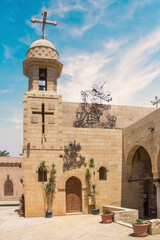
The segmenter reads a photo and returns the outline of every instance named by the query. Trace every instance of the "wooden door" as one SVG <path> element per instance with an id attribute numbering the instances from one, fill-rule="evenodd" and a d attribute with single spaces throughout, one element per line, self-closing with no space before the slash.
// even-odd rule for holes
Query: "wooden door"
<path id="1" fill-rule="evenodd" d="M 13 196 L 13 185 L 12 181 L 8 179 L 5 183 L 4 186 L 4 196 Z"/>
<path id="2" fill-rule="evenodd" d="M 66 183 L 66 212 L 69 213 L 76 212 L 80 212 L 82 211 L 82 207 L 81 190 L 82 192 L 81 182 L 78 178 L 74 177 L 72 177 L 68 179 Z"/>

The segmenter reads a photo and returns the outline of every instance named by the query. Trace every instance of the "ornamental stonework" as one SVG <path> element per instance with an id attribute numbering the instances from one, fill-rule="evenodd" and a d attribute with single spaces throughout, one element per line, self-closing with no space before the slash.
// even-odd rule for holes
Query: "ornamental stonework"
<path id="1" fill-rule="evenodd" d="M 54 59 L 58 60 L 59 57 L 57 51 L 53 49 L 46 47 L 34 47 L 36 48 L 32 48 L 28 50 L 27 55 L 27 59 L 30 58 L 34 57 L 37 58 L 45 58 Z"/>

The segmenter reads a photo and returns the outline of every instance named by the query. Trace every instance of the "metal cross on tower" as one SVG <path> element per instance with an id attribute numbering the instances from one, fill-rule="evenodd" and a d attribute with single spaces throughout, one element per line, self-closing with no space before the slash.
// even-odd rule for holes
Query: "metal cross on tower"
<path id="1" fill-rule="evenodd" d="M 155 107 L 158 108 L 158 104 L 160 103 L 160 99 L 157 98 L 159 97 L 155 96 L 155 101 L 151 101 L 152 104 L 157 106 Z"/>
<path id="2" fill-rule="evenodd" d="M 47 24 L 56 26 L 57 24 L 57 22 L 55 21 L 50 21 L 46 20 L 47 15 L 47 11 L 43 11 L 42 13 L 43 17 L 43 20 L 39 19 L 32 18 L 31 21 L 33 23 L 42 23 L 43 24 L 42 27 L 42 34 L 41 38 L 44 39 L 46 39 L 45 31 L 46 25 Z"/>

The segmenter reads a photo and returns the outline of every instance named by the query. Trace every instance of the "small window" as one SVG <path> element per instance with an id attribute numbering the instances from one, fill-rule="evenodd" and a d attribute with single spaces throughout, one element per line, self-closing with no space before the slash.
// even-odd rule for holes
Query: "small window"
<path id="1" fill-rule="evenodd" d="M 13 196 L 13 184 L 11 180 L 7 179 L 4 185 L 4 196 Z"/>
<path id="2" fill-rule="evenodd" d="M 42 91 L 47 91 L 47 69 L 39 69 L 39 90 Z"/>
<path id="3" fill-rule="evenodd" d="M 38 182 L 47 182 L 47 170 L 44 171 L 39 168 L 38 173 Z"/>
<path id="4" fill-rule="evenodd" d="M 105 167 L 101 167 L 99 170 L 99 180 L 106 180 L 107 179 L 107 175 L 106 172 L 107 172 Z"/>

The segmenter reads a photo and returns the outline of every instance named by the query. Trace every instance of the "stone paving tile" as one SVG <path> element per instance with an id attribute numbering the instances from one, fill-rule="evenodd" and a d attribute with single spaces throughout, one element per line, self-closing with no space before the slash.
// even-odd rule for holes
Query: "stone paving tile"
<path id="1" fill-rule="evenodd" d="M 115 223 L 109 224 L 100 224 L 101 219 L 100 216 L 86 215 L 74 215 L 59 217 L 54 217 L 48 222 L 44 222 L 39 218 L 34 218 L 34 223 L 32 218 L 20 218 L 14 214 L 13 218 L 18 219 L 18 223 L 15 220 L 15 230 L 12 225 L 12 230 L 8 227 L 8 231 L 0 233 L 0 240 L 74 240 L 78 239 L 83 240 L 129 240 L 140 239 L 131 236 L 133 230 L 131 229 Z M 155 235 L 153 236 L 148 236 L 143 239 L 150 240 L 160 240 L 160 235 Z M 6 214 L 5 224 L 9 224 L 11 219 L 11 214 L 8 219 Z M 21 226 L 20 222 L 27 220 L 25 227 L 24 222 Z M 1 219 L 1 208 L 0 210 L 0 221 Z M 28 225 L 31 220 L 32 225 Z M 16 225 L 19 224 L 19 229 Z M 46 221 L 45 217 L 43 221 Z"/>

